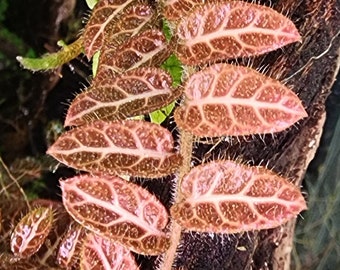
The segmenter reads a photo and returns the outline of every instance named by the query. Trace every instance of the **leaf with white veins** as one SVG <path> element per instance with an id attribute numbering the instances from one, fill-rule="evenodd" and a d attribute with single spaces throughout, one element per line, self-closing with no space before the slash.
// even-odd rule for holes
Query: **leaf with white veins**
<path id="1" fill-rule="evenodd" d="M 301 38 L 294 24 L 285 16 L 268 7 L 239 1 L 228 1 L 224 3 L 212 3 L 197 7 L 187 16 L 182 17 L 177 29 L 178 45 L 176 49 L 178 57 L 184 64 L 191 65 L 196 65 L 230 58 L 247 57 L 262 54 L 282 47 L 293 42 L 300 41 Z"/>
<path id="2" fill-rule="evenodd" d="M 151 112 L 167 105 L 179 97 L 182 92 L 182 88 L 173 88 L 171 76 L 164 70 L 157 68 L 139 68 L 127 72 L 112 79 L 103 80 L 101 83 L 91 87 L 86 91 L 78 95 L 71 104 L 68 110 L 65 122 L 65 126 L 80 125 L 95 121 L 99 118 L 106 121 L 113 120 L 122 120 L 128 117 L 136 116 Z"/>
<path id="3" fill-rule="evenodd" d="M 171 215 L 182 227 L 192 231 L 223 233 L 237 233 L 246 231 L 266 229 L 277 227 L 295 217 L 302 211 L 306 209 L 306 203 L 298 187 L 289 182 L 284 178 L 263 167 L 253 167 L 236 163 L 227 159 L 226 161 L 216 161 L 193 168 L 184 178 L 180 188 L 182 199 L 171 208 Z"/>
<path id="4" fill-rule="evenodd" d="M 282 131 L 295 123 L 299 120 L 308 116 L 296 94 L 278 81 L 261 74 L 252 69 L 244 67 L 225 64 L 215 64 L 194 74 L 190 77 L 186 83 L 184 92 L 186 97 L 183 106 L 177 108 L 174 115 L 176 123 L 179 127 L 188 131 L 199 137 L 232 136 L 237 136 L 278 132 Z"/>
<path id="5" fill-rule="evenodd" d="M 93 55 L 93 54 L 101 49 L 106 41 L 110 38 L 111 31 L 115 26 L 115 17 L 128 5 L 134 1 L 132 0 L 99 0 L 95 6 L 93 10 L 90 18 L 85 28 L 83 36 L 85 53 L 89 60 Z"/>
<path id="6" fill-rule="evenodd" d="M 181 156 L 174 151 L 174 143 L 171 133 L 166 129 L 156 124 L 143 121 L 126 120 L 122 121 L 109 122 L 99 121 L 73 129 L 61 135 L 55 143 L 48 149 L 47 153 L 63 163 L 74 168 L 94 173 L 132 175 L 136 177 L 140 177 L 155 178 L 165 176 L 176 171 L 181 163 Z"/>
<path id="7" fill-rule="evenodd" d="M 158 201 L 156 197 L 143 188 L 135 184 L 126 181 L 116 176 L 98 176 L 84 175 L 71 178 L 64 181 L 60 181 L 63 197 L 63 203 L 66 209 L 73 218 L 84 227 L 106 238 L 119 242 L 131 250 L 141 254 L 155 255 L 161 253 L 167 249 L 169 240 L 163 231 L 168 222 L 168 215 L 164 206 Z"/>

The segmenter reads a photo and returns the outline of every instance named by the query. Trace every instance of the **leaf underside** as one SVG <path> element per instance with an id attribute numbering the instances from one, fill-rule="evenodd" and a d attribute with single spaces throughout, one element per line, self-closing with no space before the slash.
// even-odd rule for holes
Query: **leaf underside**
<path id="1" fill-rule="evenodd" d="M 237 136 L 278 132 L 288 128 L 302 118 L 307 116 L 299 98 L 289 89 L 278 81 L 263 75 L 250 68 L 225 64 L 215 64 L 192 75 L 186 83 L 184 92 L 186 97 L 184 105 L 176 109 L 174 117 L 177 124 L 180 128 L 187 130 L 199 137 L 232 136 Z"/>
<path id="2" fill-rule="evenodd" d="M 81 270 L 88 270 L 92 269 L 101 270 L 117 269 L 137 270 L 139 269 L 132 255 L 128 249 L 122 246 L 107 239 L 105 239 L 93 233 L 88 233 L 83 245 L 81 254 L 80 265 Z"/>
<path id="3" fill-rule="evenodd" d="M 51 230 L 53 221 L 53 215 L 52 208 L 48 207 L 39 207 L 35 209 L 30 211 L 26 216 L 22 218 L 16 226 L 11 236 L 11 249 L 15 256 L 22 258 L 27 258 L 31 256 L 37 252 L 43 244 L 45 240 L 49 234 Z"/>
<path id="4" fill-rule="evenodd" d="M 166 129 L 156 124 L 142 121 L 128 120 L 124 121 L 109 122 L 99 121 L 73 129 L 61 135 L 55 143 L 48 149 L 47 153 L 68 166 L 81 170 L 87 171 L 98 174 L 109 174 L 113 175 L 117 174 L 130 175 L 137 177 L 155 178 L 165 176 L 176 171 L 181 163 L 181 156 L 174 151 L 174 143 L 171 133 Z"/>
<path id="5" fill-rule="evenodd" d="M 60 181 L 63 197 L 63 202 L 66 209 L 73 218 L 84 227 L 102 236 L 119 242 L 131 250 L 141 254 L 145 254 L 152 255 L 159 254 L 166 250 L 169 244 L 169 240 L 163 231 L 168 222 L 168 216 L 165 207 L 158 201 L 156 197 L 141 187 L 115 176 L 110 177 L 106 176 L 99 177 L 87 175 L 83 175 L 68 179 L 65 181 Z"/>
<path id="6" fill-rule="evenodd" d="M 164 70 L 157 68 L 138 68 L 117 76 L 112 79 L 103 80 L 101 83 L 91 87 L 87 91 L 80 94 L 73 100 L 68 110 L 65 122 L 65 126 L 76 126 L 95 121 L 99 118 L 106 121 L 113 120 L 122 120 L 131 117 L 151 112 L 170 103 L 179 97 L 182 92 L 181 88 L 172 88 L 172 80 L 170 75 Z"/>
<path id="7" fill-rule="evenodd" d="M 262 54 L 282 47 L 293 42 L 300 41 L 301 38 L 294 24 L 288 18 L 268 7 L 248 3 L 239 1 L 229 1 L 225 3 L 216 3 L 203 5 L 196 8 L 187 16 L 182 17 L 176 31 L 179 43 L 176 49 L 178 57 L 184 64 L 191 65 L 197 65 L 231 58 L 246 57 Z"/>
<path id="8" fill-rule="evenodd" d="M 227 233 L 238 233 L 246 231 L 266 229 L 277 227 L 297 216 L 299 212 L 306 209 L 306 203 L 298 187 L 295 186 L 284 178 L 263 167 L 252 167 L 227 160 L 225 161 L 216 161 L 193 168 L 184 178 L 180 188 L 183 199 L 171 208 L 171 216 L 183 227 L 189 230 L 204 232 Z"/>

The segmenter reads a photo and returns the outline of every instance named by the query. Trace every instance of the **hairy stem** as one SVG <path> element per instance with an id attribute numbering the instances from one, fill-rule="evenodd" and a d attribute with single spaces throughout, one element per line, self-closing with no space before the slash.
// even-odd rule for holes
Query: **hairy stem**
<path id="1" fill-rule="evenodd" d="M 185 174 L 190 171 L 193 145 L 193 135 L 186 131 L 180 130 L 180 153 L 183 158 L 183 162 L 181 167 L 180 167 L 177 184 L 176 185 L 176 194 L 174 200 L 176 202 L 180 201 L 182 195 L 180 191 L 181 182 Z M 181 237 L 181 233 L 182 229 L 180 225 L 174 221 L 172 221 L 171 233 L 170 242 L 171 243 L 169 248 L 163 256 L 163 260 L 162 264 L 160 268 L 162 270 L 171 270 L 176 256 L 176 251 L 180 241 Z"/>
<path id="2" fill-rule="evenodd" d="M 17 60 L 19 61 L 23 68 L 28 69 L 32 71 L 36 71 L 54 69 L 70 61 L 79 55 L 83 50 L 83 45 L 82 47 L 83 40 L 80 36 L 78 39 L 71 44 L 63 46 L 58 52 L 44 55 L 40 58 L 24 58 L 18 55 Z"/>

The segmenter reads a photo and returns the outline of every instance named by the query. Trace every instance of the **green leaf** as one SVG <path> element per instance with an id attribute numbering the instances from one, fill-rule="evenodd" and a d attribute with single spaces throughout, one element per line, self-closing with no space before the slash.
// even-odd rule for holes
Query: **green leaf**
<path id="1" fill-rule="evenodd" d="M 171 55 L 162 65 L 161 67 L 165 70 L 169 72 L 173 80 L 173 86 L 176 87 L 180 85 L 183 71 L 183 68 L 181 63 L 175 55 Z M 170 115 L 173 110 L 175 106 L 175 102 L 172 102 L 172 103 L 160 109 L 149 114 L 151 121 L 151 122 L 155 123 L 160 124 Z"/>
<path id="2" fill-rule="evenodd" d="M 167 20 L 163 19 L 162 22 L 162 30 L 165 36 L 167 41 L 169 42 L 170 41 L 172 37 L 172 33 L 169 22 Z"/>
<path id="3" fill-rule="evenodd" d="M 181 82 L 183 70 L 182 64 L 177 57 L 173 54 L 163 63 L 161 67 L 165 70 L 169 72 L 173 80 L 173 86 L 176 87 L 181 84 Z"/>
<path id="4" fill-rule="evenodd" d="M 89 8 L 92 9 L 93 9 L 93 7 L 97 4 L 98 0 L 86 0 L 86 2 Z"/>
<path id="5" fill-rule="evenodd" d="M 34 71 L 54 69 L 68 62 L 76 57 L 81 53 L 83 48 L 82 45 L 82 39 L 80 38 L 71 44 L 63 46 L 58 52 L 44 55 L 40 58 L 26 58 L 19 56 L 16 58 L 24 68 Z"/>
<path id="6" fill-rule="evenodd" d="M 171 113 L 175 106 L 175 102 L 173 102 L 171 103 L 165 107 L 162 108 L 149 114 L 152 123 L 154 123 L 161 124 Z"/>
<path id="7" fill-rule="evenodd" d="M 95 77 L 96 76 L 99 64 L 100 51 L 98 51 L 93 55 L 92 60 L 92 69 L 93 77 Z"/>

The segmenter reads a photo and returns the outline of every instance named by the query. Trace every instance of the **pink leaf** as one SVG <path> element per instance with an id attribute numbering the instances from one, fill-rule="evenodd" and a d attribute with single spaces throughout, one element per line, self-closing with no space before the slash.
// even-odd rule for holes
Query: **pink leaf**
<path id="1" fill-rule="evenodd" d="M 96 120 L 98 118 L 104 120 L 122 120 L 131 117 L 151 112 L 165 106 L 179 97 L 183 91 L 179 88 L 175 89 L 172 88 L 172 79 L 170 75 L 162 69 L 156 68 L 138 68 L 117 76 L 111 79 L 108 78 L 93 86 L 87 91 L 78 95 L 71 104 L 66 117 L 65 126 L 80 125 Z"/>
<path id="2" fill-rule="evenodd" d="M 87 175 L 75 177 L 60 182 L 63 196 L 63 202 L 66 209 L 73 218 L 84 227 L 102 236 L 121 243 L 137 253 L 153 255 L 161 253 L 168 248 L 169 240 L 162 231 L 168 222 L 168 217 L 166 209 L 157 199 L 157 198 L 141 187 L 115 176 L 110 177 L 106 176 L 99 177 Z"/>
<path id="3" fill-rule="evenodd" d="M 173 139 L 171 133 L 166 129 L 156 124 L 143 121 L 126 120 L 126 121 L 107 122 L 99 121 L 73 129 L 61 135 L 55 143 L 48 149 L 47 153 L 63 163 L 74 168 L 95 173 L 113 174 L 123 174 L 132 175 L 136 177 L 145 177 L 152 178 L 161 177 L 175 172 L 181 163 L 181 156 L 175 153 Z"/>
<path id="4" fill-rule="evenodd" d="M 278 81 L 265 76 L 249 68 L 224 64 L 216 64 L 192 75 L 188 80 L 185 86 L 185 104 L 177 109 L 175 113 L 175 121 L 180 128 L 187 130 L 200 137 L 232 136 L 271 133 L 281 131 L 289 127 L 299 120 L 307 115 L 299 99 L 293 92 Z"/>
<path id="5" fill-rule="evenodd" d="M 95 52 L 101 49 L 105 42 L 109 37 L 112 33 L 112 29 L 115 28 L 115 18 L 126 6 L 130 4 L 134 0 L 99 0 L 95 7 L 89 20 L 87 24 L 83 35 L 84 39 L 84 45 L 86 56 L 89 58 L 91 58 Z"/>
<path id="6" fill-rule="evenodd" d="M 53 221 L 53 213 L 52 208 L 48 207 L 40 207 L 30 211 L 26 216 L 22 218 L 16 226 L 11 236 L 11 249 L 15 256 L 22 258 L 26 258 L 31 256 L 35 253 L 40 249 L 51 230 Z"/>
<path id="7" fill-rule="evenodd" d="M 193 9 L 195 6 L 204 4 L 203 3 L 203 2 L 208 3 L 212 1 L 206 0 L 207 1 L 197 0 L 166 0 L 164 4 L 164 17 L 168 20 L 172 21 L 176 21 L 182 18 L 187 16 Z"/>
<path id="8" fill-rule="evenodd" d="M 279 226 L 291 219 L 297 216 L 299 212 L 306 209 L 306 203 L 299 189 L 284 178 L 263 167 L 252 167 L 227 160 L 225 161 L 216 161 L 203 165 L 194 168 L 185 176 L 181 185 L 181 190 L 183 197 L 182 201 L 174 205 L 171 209 L 171 215 L 180 225 L 189 230 L 205 232 L 226 233 L 237 233 L 245 231 L 267 229 Z"/>
<path id="9" fill-rule="evenodd" d="M 197 65 L 203 63 L 210 63 L 217 60 L 250 56 L 262 54 L 282 47 L 293 42 L 300 41 L 301 38 L 295 26 L 289 19 L 268 7 L 248 3 L 239 1 L 229 1 L 224 3 L 216 3 L 208 4 L 195 8 L 188 16 L 184 16 L 178 26 L 177 31 L 177 35 L 179 39 L 179 45 L 177 49 L 178 58 L 185 64 L 190 65 Z"/>
<path id="10" fill-rule="evenodd" d="M 94 79 L 93 84 L 97 85 L 107 78 L 113 78 L 116 74 L 142 66 L 150 66 L 150 64 L 161 64 L 169 55 L 169 51 L 165 36 L 160 30 L 154 30 L 148 30 L 138 35 L 131 38 L 117 47 L 110 48 L 105 48 L 101 53 L 98 70 L 98 73 Z"/>
<path id="11" fill-rule="evenodd" d="M 80 252 L 83 240 L 85 237 L 85 229 L 77 223 L 73 221 L 69 225 L 69 226 L 60 243 L 57 256 L 57 262 L 59 266 L 63 268 L 70 269 L 77 267 L 78 265 L 79 254 Z"/>
<path id="12" fill-rule="evenodd" d="M 122 246 L 107 239 L 105 239 L 93 233 L 88 233 L 86 238 L 83 244 L 80 262 L 80 268 L 83 270 L 90 270 L 94 269 L 99 270 L 139 270 L 134 258 L 128 249 Z"/>

